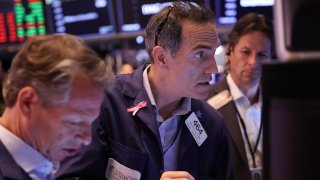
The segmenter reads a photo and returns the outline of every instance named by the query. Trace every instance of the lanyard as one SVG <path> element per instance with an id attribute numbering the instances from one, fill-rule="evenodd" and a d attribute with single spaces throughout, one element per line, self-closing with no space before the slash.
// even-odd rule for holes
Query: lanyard
<path id="1" fill-rule="evenodd" d="M 245 135 L 245 138 L 248 144 L 250 152 L 253 162 L 254 169 L 255 167 L 256 169 L 255 154 L 257 150 L 258 146 L 258 145 L 260 141 L 260 139 L 262 132 L 262 128 L 263 124 L 261 119 L 258 135 L 258 136 L 253 148 L 252 148 L 248 135 L 246 127 L 244 121 L 241 116 L 236 106 L 236 112 L 240 120 L 241 126 Z"/>

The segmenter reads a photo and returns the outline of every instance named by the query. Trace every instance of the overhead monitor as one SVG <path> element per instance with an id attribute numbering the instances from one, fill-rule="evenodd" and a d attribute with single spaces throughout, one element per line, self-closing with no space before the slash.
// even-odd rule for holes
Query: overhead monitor
<path id="1" fill-rule="evenodd" d="M 116 32 L 115 25 L 114 13 L 113 9 L 112 0 L 46 0 L 47 12 L 48 15 L 50 32 L 53 33 L 66 33 L 76 35 L 86 40 L 93 40 L 106 38 L 108 35 L 112 35 Z"/>
<path id="2" fill-rule="evenodd" d="M 125 33 L 128 32 L 143 32 L 151 16 L 157 13 L 162 9 L 167 6 L 171 5 L 173 1 L 171 0 L 161 0 L 163 1 L 157 0 L 117 0 L 116 3 L 117 7 L 118 19 L 118 26 L 119 32 Z M 207 2 L 211 1 L 209 0 L 200 0 L 194 1 L 192 2 L 196 2 L 201 5 L 205 5 Z"/>
<path id="3" fill-rule="evenodd" d="M 44 5 L 43 1 L 39 0 L 2 0 L 0 3 L 0 45 L 1 47 L 9 45 L 14 45 L 19 44 L 24 41 L 30 37 L 38 35 L 43 35 L 47 33 L 45 13 L 44 12 Z"/>
<path id="4" fill-rule="evenodd" d="M 239 18 L 248 13 L 254 12 L 266 15 L 270 20 L 272 20 L 273 14 L 273 10 L 274 0 L 216 0 L 211 2 L 211 6 L 212 8 L 215 12 L 217 19 L 217 21 L 218 25 L 223 26 L 232 26 L 236 23 Z"/>
<path id="5" fill-rule="evenodd" d="M 276 0 L 274 5 L 275 41 L 277 57 L 282 61 L 300 60 L 304 60 L 313 59 L 319 60 L 320 56 L 320 33 L 320 24 L 317 22 L 320 18 L 320 0 Z"/>

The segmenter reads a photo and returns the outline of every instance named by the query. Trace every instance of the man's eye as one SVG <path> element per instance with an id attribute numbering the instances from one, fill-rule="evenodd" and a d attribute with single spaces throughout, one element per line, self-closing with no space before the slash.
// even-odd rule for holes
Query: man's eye
<path id="1" fill-rule="evenodd" d="M 248 55 L 246 54 L 250 54 L 250 52 L 248 51 L 242 51 L 242 53 Z"/>
<path id="2" fill-rule="evenodd" d="M 259 53 L 259 55 L 258 53 L 259 57 L 266 58 L 268 57 L 268 55 L 263 53 Z"/>
<path id="3" fill-rule="evenodd" d="M 75 126 L 79 124 L 78 122 L 71 121 L 67 121 L 68 124 L 72 126 Z"/>
<path id="4" fill-rule="evenodd" d="M 204 53 L 205 52 L 201 51 L 197 53 L 196 52 L 196 57 L 199 58 L 203 58 L 204 57 Z"/>

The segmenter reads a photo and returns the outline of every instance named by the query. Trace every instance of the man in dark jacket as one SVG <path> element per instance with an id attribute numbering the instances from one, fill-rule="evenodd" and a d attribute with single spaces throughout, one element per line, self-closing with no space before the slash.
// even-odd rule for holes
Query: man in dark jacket
<path id="1" fill-rule="evenodd" d="M 232 179 L 227 132 L 224 122 L 220 114 L 209 106 L 206 102 L 198 99 L 205 99 L 208 95 L 209 85 L 211 74 L 217 71 L 214 56 L 216 48 L 220 45 L 213 13 L 208 9 L 194 3 L 178 1 L 167 7 L 151 18 L 146 29 L 146 46 L 153 63 L 141 67 L 131 74 L 117 76 L 115 85 L 107 93 L 98 122 L 94 129 L 95 138 L 92 144 L 75 156 L 63 163 L 59 178 L 78 177 L 85 179 L 157 179 L 164 178 L 209 179 Z"/>

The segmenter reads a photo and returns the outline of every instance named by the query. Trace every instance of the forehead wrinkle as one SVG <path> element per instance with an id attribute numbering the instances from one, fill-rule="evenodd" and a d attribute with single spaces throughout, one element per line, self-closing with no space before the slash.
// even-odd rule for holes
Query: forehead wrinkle
<path id="1" fill-rule="evenodd" d="M 202 48 L 206 49 L 213 50 L 219 47 L 220 46 L 220 42 L 216 31 L 216 28 L 203 28 L 204 25 L 194 24 L 190 25 L 189 23 L 189 27 L 187 30 L 186 27 L 183 29 L 183 35 L 184 35 L 183 39 L 190 42 L 191 44 L 191 48 L 192 50 Z"/>
<path id="2" fill-rule="evenodd" d="M 204 49 L 213 50 L 217 49 L 220 45 L 220 41 L 219 40 L 216 36 L 212 36 L 208 37 L 207 38 L 202 36 L 198 38 L 195 36 L 194 36 L 196 40 L 194 40 L 190 38 L 192 45 L 191 43 L 191 48 L 192 50 L 197 49 Z"/>

